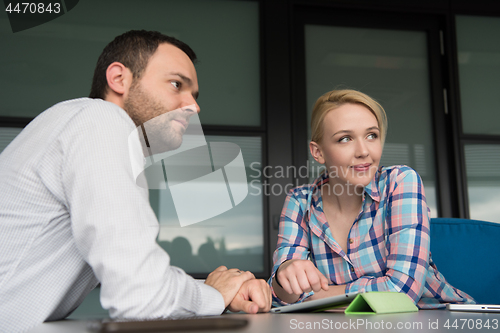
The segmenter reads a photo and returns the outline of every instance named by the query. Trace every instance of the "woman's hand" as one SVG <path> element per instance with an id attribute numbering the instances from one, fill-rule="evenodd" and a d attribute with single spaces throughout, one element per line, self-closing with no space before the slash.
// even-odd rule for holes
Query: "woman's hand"
<path id="1" fill-rule="evenodd" d="M 289 303 L 293 303 L 298 300 L 298 299 L 302 293 L 313 291 L 318 292 L 321 290 L 327 291 L 329 289 L 328 284 L 328 280 L 315 266 L 310 260 L 293 259 L 284 262 L 278 269 L 273 280 L 273 288 L 277 296 L 283 301 Z"/>
<path id="2" fill-rule="evenodd" d="M 324 298 L 334 296 L 341 295 L 345 294 L 346 285 L 330 285 L 328 291 L 322 290 L 318 291 L 320 292 L 315 292 L 315 294 L 306 299 L 306 301 L 310 301 Z"/>

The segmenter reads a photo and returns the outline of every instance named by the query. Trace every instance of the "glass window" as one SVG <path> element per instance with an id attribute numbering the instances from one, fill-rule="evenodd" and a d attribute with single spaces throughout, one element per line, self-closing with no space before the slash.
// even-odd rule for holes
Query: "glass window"
<path id="1" fill-rule="evenodd" d="M 170 254 L 172 265 L 180 267 L 189 273 L 207 273 L 221 265 L 229 267 L 236 267 L 254 272 L 264 272 L 263 213 L 263 192 L 261 180 L 262 160 L 261 161 L 262 142 L 260 137 L 220 136 L 212 136 L 206 135 L 206 142 L 231 142 L 237 144 L 241 149 L 247 176 L 248 194 L 240 204 L 220 215 L 198 223 L 181 227 L 179 221 L 171 194 L 168 188 L 164 190 L 150 190 L 150 200 L 160 223 L 160 231 L 157 242 Z"/>
<path id="2" fill-rule="evenodd" d="M 491 36 L 500 34 L 500 18 L 496 17 L 462 16 L 456 16 L 456 23 L 460 93 L 462 128 L 464 134 L 500 135 L 500 130 L 498 126 L 500 122 L 500 109 L 498 101 L 498 86 L 500 86 L 500 44 L 492 42 Z M 500 145 L 491 143 L 492 144 L 472 144 L 474 140 L 470 140 L 464 145 L 469 211 L 469 217 L 474 219 L 499 222 L 498 195 L 500 187 L 500 173 L 498 167 L 498 156 L 500 156 Z"/>
<path id="3" fill-rule="evenodd" d="M 432 127 L 430 87 L 428 63 L 427 38 L 424 31 L 407 31 L 340 27 L 313 25 L 305 25 L 306 48 L 306 66 L 308 117 L 310 123 L 312 107 L 319 96 L 330 90 L 347 88 L 359 90 L 373 97 L 383 106 L 387 113 L 389 126 L 381 164 L 385 166 L 403 164 L 409 165 L 419 173 L 424 182 L 427 200 L 432 216 L 438 216 L 436 197 L 435 168 Z M 309 156 L 313 171 L 318 171 L 317 163 Z M 308 125 L 308 136 L 310 139 L 310 129 Z"/>
<path id="4" fill-rule="evenodd" d="M 157 1 L 149 0 L 109 0 L 105 1 L 88 0 L 80 2 L 70 11 L 57 19 L 24 31 L 13 34 L 5 11 L 0 11 L 0 41 L 2 48 L 0 55 L 0 115 L 5 116 L 32 118 L 55 103 L 73 98 L 88 96 L 95 64 L 104 46 L 119 34 L 132 29 L 156 30 L 180 39 L 190 45 L 198 55 L 199 61 L 197 67 L 200 90 L 199 104 L 202 110 L 200 117 L 202 124 L 254 126 L 260 126 L 260 94 L 259 33 L 258 2 L 249 1 L 197 0 L 176 1 L 172 0 Z"/>
<path id="5" fill-rule="evenodd" d="M 465 145 L 466 170 L 468 190 L 470 219 L 474 219 L 495 222 L 500 222 L 500 190 L 500 145 L 496 144 L 492 144 L 488 145 L 484 144 Z"/>
<path id="6" fill-rule="evenodd" d="M 456 16 L 456 22 L 459 77 L 463 132 L 469 134 L 487 134 L 500 135 L 500 106 L 498 96 L 498 88 L 500 84 L 500 43 L 493 41 L 492 36 L 500 36 L 500 17 Z"/>
<path id="7" fill-rule="evenodd" d="M 260 80 L 259 5 L 258 1 L 196 0 L 177 1 L 171 0 L 158 1 L 114 0 L 102 1 L 88 0 L 79 2 L 71 11 L 47 23 L 16 33 L 12 33 L 5 11 L 0 11 L 0 40 L 3 50 L 0 54 L 0 116 L 33 118 L 47 108 L 61 101 L 88 95 L 95 64 L 105 45 L 118 35 L 132 29 L 156 30 L 179 39 L 191 46 L 198 56 L 197 70 L 200 89 L 199 104 L 201 108 L 200 118 L 202 125 L 261 126 Z M 244 202 L 224 214 L 205 222 L 183 228 L 179 227 L 168 191 L 151 191 L 151 202 L 161 222 L 160 243 L 166 247 L 166 243 L 181 237 L 192 247 L 192 254 L 197 256 L 201 245 L 205 244 L 208 253 L 210 245 L 216 249 L 222 262 L 229 266 L 263 273 L 263 221 L 262 194 L 249 195 L 261 187 L 260 179 L 254 178 L 253 187 Z M 261 169 L 261 137 L 212 137 L 220 141 L 233 141 L 241 147 L 245 163 L 259 162 L 254 168 Z M 186 257 L 172 257 L 173 263 L 185 268 L 189 272 L 209 272 L 213 267 L 209 265 L 194 269 L 187 265 Z M 13 139 L 21 129 L 2 128 L 0 132 L 1 150 Z M 244 255 L 249 259 L 240 262 L 239 258 Z M 247 167 L 247 176 L 253 175 Z"/>

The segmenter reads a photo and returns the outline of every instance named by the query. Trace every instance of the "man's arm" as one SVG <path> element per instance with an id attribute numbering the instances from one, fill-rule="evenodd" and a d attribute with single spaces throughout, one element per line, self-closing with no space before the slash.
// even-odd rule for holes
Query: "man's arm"
<path id="1" fill-rule="evenodd" d="M 128 136 L 136 127 L 125 112 L 112 104 L 97 100 L 89 103 L 85 109 L 69 123 L 60 140 L 65 159 L 61 174 L 72 225 L 72 233 L 76 244 L 83 258 L 92 268 L 101 285 L 101 302 L 113 318 L 155 318 L 221 314 L 225 307 L 223 296 L 211 286 L 197 282 L 180 269 L 169 265 L 170 257 L 156 242 L 159 226 L 148 200 L 148 191 L 137 186 L 132 171 L 129 154 Z"/>

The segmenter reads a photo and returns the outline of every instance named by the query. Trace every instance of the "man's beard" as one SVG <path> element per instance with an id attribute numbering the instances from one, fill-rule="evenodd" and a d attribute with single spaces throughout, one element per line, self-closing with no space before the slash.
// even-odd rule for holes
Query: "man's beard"
<path id="1" fill-rule="evenodd" d="M 185 132 L 172 126 L 173 119 L 181 117 L 182 110 L 169 110 L 152 96 L 142 89 L 140 81 L 134 80 L 130 88 L 128 97 L 124 102 L 124 108 L 134 122 L 136 126 L 141 127 L 138 132 L 143 134 L 145 140 L 141 140 L 145 155 L 151 155 L 177 149 L 182 143 L 182 136 Z"/>

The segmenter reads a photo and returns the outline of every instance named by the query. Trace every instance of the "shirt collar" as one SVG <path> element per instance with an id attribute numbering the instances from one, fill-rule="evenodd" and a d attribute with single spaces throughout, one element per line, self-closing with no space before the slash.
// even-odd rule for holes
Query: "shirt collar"
<path id="1" fill-rule="evenodd" d="M 315 207 L 319 204 L 320 194 L 320 189 L 324 184 L 329 182 L 329 177 L 328 172 L 324 171 L 313 183 L 309 185 L 312 195 L 310 195 L 307 206 L 306 214 L 310 217 L 313 201 Z M 364 193 L 363 202 L 367 194 L 376 202 L 380 202 L 380 195 L 377 184 L 379 180 L 381 172 L 381 169 L 379 169 L 372 180 L 364 189 Z"/>
<path id="2" fill-rule="evenodd" d="M 364 193 L 369 195 L 374 201 L 379 202 L 380 202 L 380 195 L 379 188 L 377 184 L 380 178 L 381 170 L 382 169 L 378 169 L 372 181 L 364 188 Z"/>

